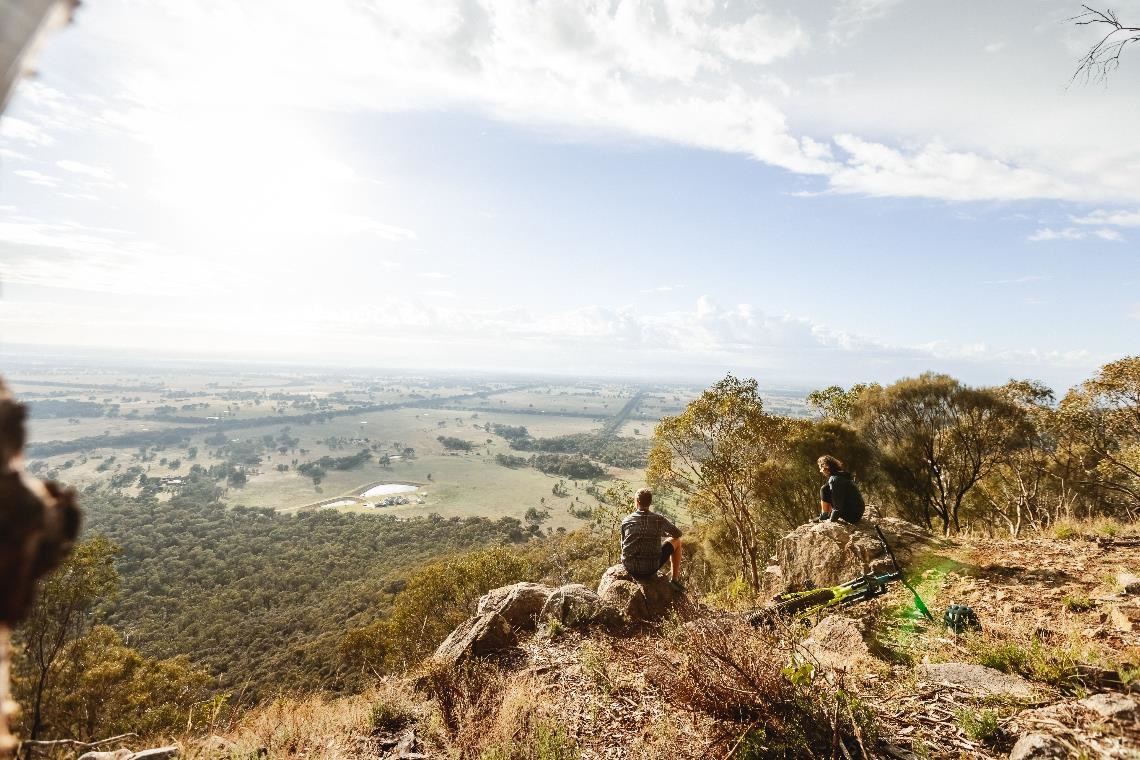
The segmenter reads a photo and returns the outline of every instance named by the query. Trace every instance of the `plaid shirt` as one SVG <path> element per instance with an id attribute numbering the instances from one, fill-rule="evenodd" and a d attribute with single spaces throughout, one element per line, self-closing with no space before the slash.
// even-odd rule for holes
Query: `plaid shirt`
<path id="1" fill-rule="evenodd" d="M 621 562 L 631 575 L 655 575 L 661 564 L 662 537 L 667 536 L 675 538 L 682 536 L 681 532 L 670 520 L 657 513 L 639 510 L 632 513 L 624 519 L 621 525 Z"/>

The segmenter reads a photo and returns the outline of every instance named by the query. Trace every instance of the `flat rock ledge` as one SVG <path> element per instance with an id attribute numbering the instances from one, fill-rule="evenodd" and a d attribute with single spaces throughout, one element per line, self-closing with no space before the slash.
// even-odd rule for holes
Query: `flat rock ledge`
<path id="1" fill-rule="evenodd" d="M 1031 683 L 1018 676 L 1004 673 L 995 669 L 980 665 L 957 662 L 921 665 L 918 676 L 933 683 L 951 687 L 978 696 L 1000 696 L 1018 699 L 1032 699 L 1035 695 L 1035 691 Z"/>

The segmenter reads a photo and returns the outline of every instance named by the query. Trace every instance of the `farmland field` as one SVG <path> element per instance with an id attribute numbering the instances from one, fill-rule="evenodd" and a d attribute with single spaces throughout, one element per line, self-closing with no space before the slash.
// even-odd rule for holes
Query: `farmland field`
<path id="1" fill-rule="evenodd" d="M 6 374 L 13 391 L 29 405 L 29 469 L 81 489 L 104 489 L 165 500 L 191 485 L 219 488 L 224 503 L 289 512 L 326 509 L 406 516 L 420 515 L 510 517 L 521 519 L 530 510 L 548 514 L 543 523 L 549 529 L 576 527 L 597 501 L 597 493 L 616 478 L 641 486 L 645 454 L 659 418 L 681 412 L 702 388 L 677 384 L 449 376 L 443 379 L 419 374 L 234 369 L 230 367 L 113 369 L 15 366 Z M 592 461 L 588 477 L 575 478 L 544 473 L 532 466 L 532 454 L 545 450 L 543 440 L 586 434 L 586 441 L 617 441 L 640 463 Z M 804 391 L 778 388 L 765 394 L 766 408 L 785 413 L 804 413 Z M 365 490 L 387 484 L 407 484 L 400 494 L 364 497 Z"/>

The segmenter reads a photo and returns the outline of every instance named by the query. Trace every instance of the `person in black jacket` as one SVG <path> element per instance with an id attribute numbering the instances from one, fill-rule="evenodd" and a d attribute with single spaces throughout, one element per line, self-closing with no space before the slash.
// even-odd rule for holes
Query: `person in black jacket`
<path id="1" fill-rule="evenodd" d="M 851 475 L 843 470 L 843 463 L 833 456 L 823 455 L 817 461 L 819 471 L 828 481 L 820 488 L 820 510 L 819 521 L 842 520 L 851 524 L 857 524 L 862 518 L 865 508 L 864 500 Z"/>

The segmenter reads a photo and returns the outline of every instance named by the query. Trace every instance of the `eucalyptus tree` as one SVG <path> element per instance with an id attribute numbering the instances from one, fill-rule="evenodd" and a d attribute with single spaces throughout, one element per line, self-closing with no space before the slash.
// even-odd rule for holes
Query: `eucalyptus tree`
<path id="1" fill-rule="evenodd" d="M 704 392 L 679 415 L 663 418 L 656 428 L 648 462 L 647 479 L 654 488 L 665 487 L 679 494 L 692 515 L 700 519 L 723 521 L 732 534 L 741 573 L 755 592 L 760 586 L 763 567 L 759 557 L 764 548 L 762 526 L 765 516 L 761 499 L 763 467 L 786 447 L 790 421 L 764 412 L 756 380 L 736 378 L 730 374 Z"/>
<path id="2" fill-rule="evenodd" d="M 1094 376 L 1066 394 L 1059 407 L 1062 432 L 1069 440 L 1071 454 L 1080 462 L 1083 473 L 1083 484 L 1110 510 L 1118 511 L 1134 520 L 1140 512 L 1140 356 L 1132 356 L 1104 365 Z"/>
<path id="3" fill-rule="evenodd" d="M 946 374 L 925 373 L 916 378 L 907 378 L 881 389 L 869 389 L 859 396 L 854 415 L 857 425 L 879 452 L 880 464 L 905 515 L 931 528 L 937 519 L 945 535 L 961 530 L 960 517 L 965 500 L 977 483 L 997 466 L 1018 435 L 1025 414 L 1017 405 L 990 389 L 969 388 Z"/>

